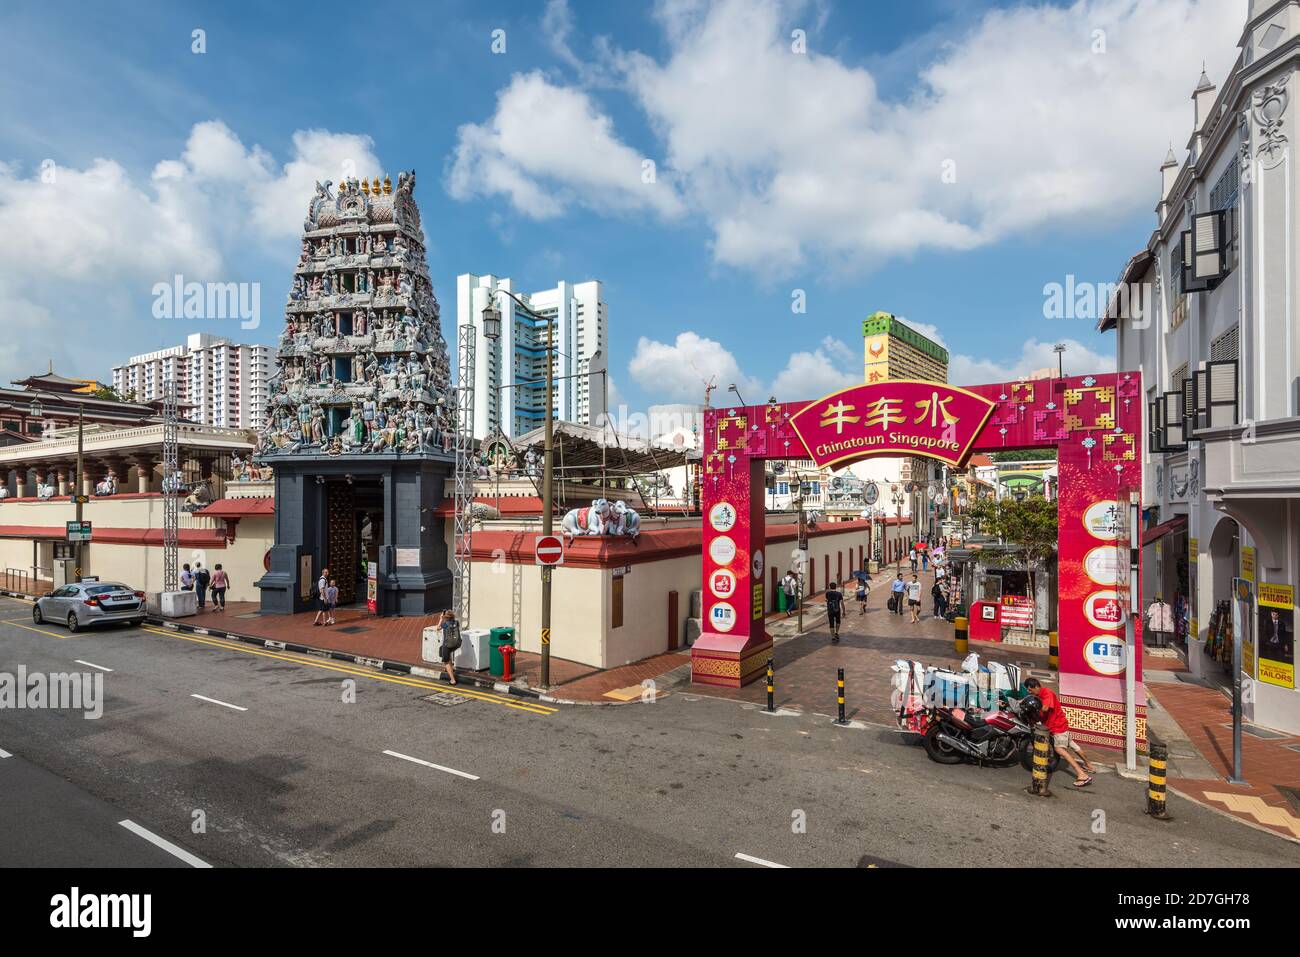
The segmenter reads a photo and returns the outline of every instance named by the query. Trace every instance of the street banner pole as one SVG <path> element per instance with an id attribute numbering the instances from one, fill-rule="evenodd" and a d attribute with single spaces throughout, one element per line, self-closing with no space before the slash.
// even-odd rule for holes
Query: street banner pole
<path id="1" fill-rule="evenodd" d="M 1135 624 L 1140 611 L 1139 578 L 1140 544 L 1140 505 L 1136 492 L 1130 492 L 1128 514 L 1129 575 L 1128 584 L 1128 606 L 1125 618 L 1125 663 L 1126 667 L 1125 720 L 1126 768 L 1131 771 L 1137 768 L 1136 750 L 1136 649 L 1135 645 L 1136 629 Z"/>
<path id="2" fill-rule="evenodd" d="M 1248 630 L 1253 626 L 1252 599 L 1252 584 L 1247 578 L 1233 578 L 1233 683 L 1232 706 L 1233 732 L 1233 771 L 1228 783 L 1236 785 L 1245 785 L 1242 769 L 1242 726 L 1243 722 L 1242 649 Z"/>

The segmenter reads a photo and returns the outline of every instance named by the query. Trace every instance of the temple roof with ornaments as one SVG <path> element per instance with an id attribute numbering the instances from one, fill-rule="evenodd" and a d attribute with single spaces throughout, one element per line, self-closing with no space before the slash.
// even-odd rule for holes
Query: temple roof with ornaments
<path id="1" fill-rule="evenodd" d="M 268 457 L 297 453 L 352 455 L 377 453 L 450 454 L 454 414 L 447 346 L 441 331 L 439 307 L 430 281 L 418 208 L 414 200 L 415 172 L 400 172 L 395 186 L 389 178 L 345 179 L 334 193 L 332 182 L 318 183 L 304 222 L 301 252 L 286 305 L 286 316 L 259 454 Z"/>

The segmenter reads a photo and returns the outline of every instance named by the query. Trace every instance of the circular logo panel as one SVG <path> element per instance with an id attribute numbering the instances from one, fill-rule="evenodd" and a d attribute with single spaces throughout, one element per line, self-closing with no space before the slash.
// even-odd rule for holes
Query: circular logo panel
<path id="1" fill-rule="evenodd" d="M 709 576 L 710 589 L 716 597 L 724 599 L 729 598 L 736 592 L 736 575 L 728 569 L 715 569 Z"/>
<path id="2" fill-rule="evenodd" d="M 1098 546 L 1088 551 L 1085 556 L 1083 564 L 1086 573 L 1093 582 L 1103 585 L 1114 585 L 1120 581 L 1120 549 L 1114 546 Z"/>
<path id="3" fill-rule="evenodd" d="M 735 509 L 729 502 L 720 502 L 712 507 L 709 514 L 710 525 L 715 530 L 721 532 L 729 532 L 737 523 L 737 514 Z"/>
<path id="4" fill-rule="evenodd" d="M 1114 500 L 1102 500 L 1093 503 L 1085 511 L 1083 517 L 1083 523 L 1086 530 L 1091 536 L 1106 541 L 1115 541 L 1118 536 L 1118 522 L 1119 512 L 1118 503 Z"/>
<path id="5" fill-rule="evenodd" d="M 1121 628 L 1125 622 L 1124 612 L 1117 592 L 1113 590 L 1102 590 L 1091 594 L 1084 600 L 1083 607 L 1084 614 L 1094 627 L 1101 630 L 1109 630 Z"/>
<path id="6" fill-rule="evenodd" d="M 1100 675 L 1115 676 L 1123 673 L 1125 669 L 1125 640 L 1116 636 L 1098 635 L 1089 640 L 1084 647 L 1084 658 L 1089 667 Z"/>
<path id="7" fill-rule="evenodd" d="M 736 546 L 734 540 L 727 536 L 723 535 L 715 538 L 709 544 L 709 555 L 715 564 L 725 566 L 730 564 L 736 556 Z"/>
<path id="8" fill-rule="evenodd" d="M 751 564 L 753 575 L 755 579 L 761 579 L 762 574 L 764 567 L 764 558 L 762 550 L 760 549 L 755 551 L 752 557 Z"/>
<path id="9" fill-rule="evenodd" d="M 729 602 L 715 602 L 710 611 L 710 621 L 714 630 L 721 632 L 730 632 L 736 624 L 736 610 Z"/>

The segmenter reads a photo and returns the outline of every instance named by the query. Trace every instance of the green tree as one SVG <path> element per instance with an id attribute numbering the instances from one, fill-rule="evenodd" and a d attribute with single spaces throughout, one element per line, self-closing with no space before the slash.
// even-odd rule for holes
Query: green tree
<path id="1" fill-rule="evenodd" d="M 127 390 L 125 394 L 119 393 L 114 387 L 107 385 L 102 385 L 90 394 L 92 398 L 109 401 L 122 402 L 130 403 L 136 401 L 133 390 Z"/>
<path id="2" fill-rule="evenodd" d="M 1031 496 L 1021 500 L 1009 498 L 976 502 L 965 513 L 981 531 L 997 537 L 1004 544 L 1017 546 L 1029 578 L 1031 599 L 1037 601 L 1035 567 L 1044 563 L 1056 553 L 1058 542 L 1058 514 L 1057 503 L 1037 496 Z"/>
<path id="3" fill-rule="evenodd" d="M 1024 462 L 1057 460 L 1057 452 L 1055 448 L 1049 449 L 1016 450 L 1000 451 L 989 453 L 990 460 L 994 462 Z"/>

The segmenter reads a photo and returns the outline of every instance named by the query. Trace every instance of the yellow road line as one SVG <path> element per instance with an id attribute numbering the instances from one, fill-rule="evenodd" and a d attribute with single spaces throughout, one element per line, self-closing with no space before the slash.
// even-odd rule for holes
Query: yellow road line
<path id="1" fill-rule="evenodd" d="M 71 634 L 61 634 L 35 627 L 27 623 L 24 618 L 19 620 L 4 620 L 4 623 L 10 624 L 31 631 L 43 634 L 60 639 L 74 639 L 78 636 Z"/>
<path id="2" fill-rule="evenodd" d="M 350 676 L 361 677 L 422 689 L 448 692 L 534 714 L 545 716 L 556 713 L 559 709 L 537 703 L 516 700 L 459 685 L 453 687 L 415 677 L 387 675 L 362 667 L 334 661 L 314 660 L 312 656 L 304 656 L 293 653 L 285 654 L 252 647 L 245 643 L 206 636 L 193 635 L 144 625 L 141 630 L 162 636 L 176 638 L 225 650 L 234 651 L 332 671 Z"/>

